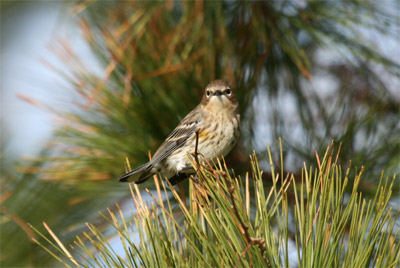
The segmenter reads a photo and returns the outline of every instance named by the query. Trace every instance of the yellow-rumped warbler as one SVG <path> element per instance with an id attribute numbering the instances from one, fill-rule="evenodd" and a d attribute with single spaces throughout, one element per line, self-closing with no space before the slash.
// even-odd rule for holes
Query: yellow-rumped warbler
<path id="1" fill-rule="evenodd" d="M 158 149 L 151 160 L 147 163 L 121 176 L 119 182 L 129 182 L 142 183 L 155 174 L 158 173 L 167 178 L 173 185 L 187 178 L 193 169 L 187 154 L 194 152 L 196 144 L 196 130 L 198 130 L 198 152 L 208 160 L 212 160 L 219 156 L 225 156 L 231 150 L 238 140 L 240 133 L 240 116 L 238 113 L 238 104 L 234 94 L 228 83 L 222 80 L 216 80 L 208 84 L 201 102 L 195 109 L 188 114 L 172 132 Z"/>

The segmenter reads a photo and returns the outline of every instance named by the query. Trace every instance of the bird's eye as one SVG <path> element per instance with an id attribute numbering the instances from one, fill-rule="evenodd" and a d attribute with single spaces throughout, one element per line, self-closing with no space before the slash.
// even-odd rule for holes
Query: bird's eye
<path id="1" fill-rule="evenodd" d="M 206 92 L 206 96 L 209 97 L 211 93 L 210 92 L 208 89 Z"/>
<path id="2" fill-rule="evenodd" d="M 228 96 L 230 96 L 232 92 L 231 93 L 231 89 L 228 88 L 225 92 Z"/>

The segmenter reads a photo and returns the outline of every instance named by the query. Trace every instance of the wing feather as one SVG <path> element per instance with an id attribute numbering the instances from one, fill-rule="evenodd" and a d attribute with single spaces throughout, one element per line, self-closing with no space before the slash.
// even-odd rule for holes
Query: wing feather
<path id="1" fill-rule="evenodd" d="M 152 162 L 157 163 L 162 161 L 166 158 L 174 151 L 182 146 L 194 133 L 199 126 L 202 118 L 201 114 L 199 111 L 200 107 L 196 107 L 193 111 L 188 114 L 166 139 L 162 145 L 158 149 L 154 155 Z"/>

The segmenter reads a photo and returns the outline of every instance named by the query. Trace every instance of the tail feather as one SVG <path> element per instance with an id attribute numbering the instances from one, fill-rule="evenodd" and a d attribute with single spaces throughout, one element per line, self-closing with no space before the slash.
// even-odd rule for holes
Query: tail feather
<path id="1" fill-rule="evenodd" d="M 152 172 L 153 166 L 153 164 L 149 162 L 123 175 L 119 178 L 119 182 L 134 182 L 137 184 L 143 183 L 145 181 L 153 175 L 154 175 L 154 172 Z"/>

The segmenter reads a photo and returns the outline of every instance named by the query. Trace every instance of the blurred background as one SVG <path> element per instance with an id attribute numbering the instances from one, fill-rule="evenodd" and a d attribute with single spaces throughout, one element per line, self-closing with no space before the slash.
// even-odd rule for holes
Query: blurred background
<path id="1" fill-rule="evenodd" d="M 44 220 L 66 245 L 73 242 L 74 237 L 85 230 L 84 222 L 94 223 L 111 237 L 113 233 L 98 212 L 114 208 L 117 201 L 129 209 L 129 185 L 117 183 L 117 179 L 125 170 L 124 161 L 127 156 L 133 168 L 145 162 L 183 117 L 199 103 L 204 88 L 211 80 L 221 78 L 229 80 L 237 92 L 242 120 L 241 141 L 227 158 L 227 164 L 242 176 L 249 168 L 249 155 L 255 149 L 265 173 L 265 181 L 270 180 L 266 144 L 271 146 L 275 163 L 279 165 L 279 136 L 283 140 L 284 169 L 300 178 L 303 162 L 316 166 L 315 150 L 322 156 L 327 146 L 334 140 L 337 150 L 341 150 L 339 162 L 346 168 L 351 160 L 352 171 L 365 167 L 364 177 L 359 186 L 367 197 L 375 192 L 380 176 L 392 176 L 400 171 L 400 139 L 399 134 L 400 72 L 400 5 L 398 1 L 292 1 L 194 1 L 121 1 L 40 2 L 6 1 L 1 2 L 1 225 L 0 267 L 42 267 L 54 265 L 54 260 L 38 246 L 29 240 L 33 237 L 40 239 L 27 224 L 40 228 Z M 399 186 L 391 204 L 399 210 Z M 150 179 L 141 189 L 154 187 Z"/>

